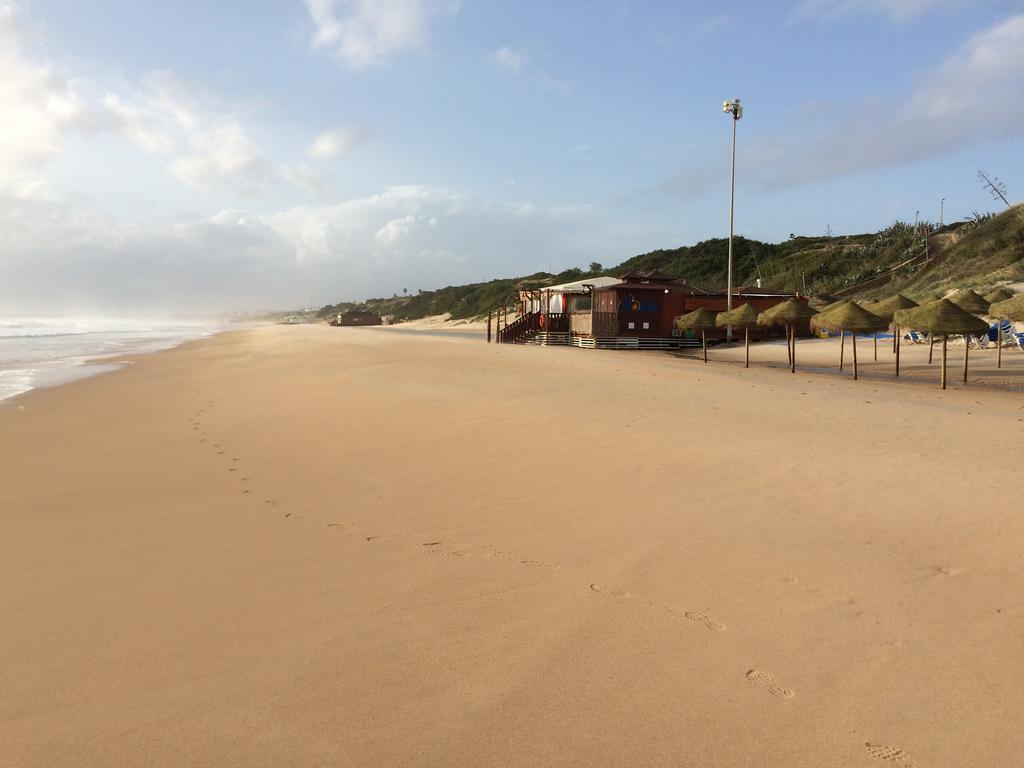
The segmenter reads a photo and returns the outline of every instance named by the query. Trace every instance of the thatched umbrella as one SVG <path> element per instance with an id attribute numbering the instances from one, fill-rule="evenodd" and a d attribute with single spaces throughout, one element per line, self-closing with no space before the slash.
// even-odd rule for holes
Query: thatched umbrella
<path id="1" fill-rule="evenodd" d="M 689 313 L 676 317 L 674 321 L 674 328 L 681 330 L 700 330 L 701 334 L 703 351 L 704 362 L 707 363 L 707 353 L 706 330 L 710 328 L 714 328 L 716 324 L 716 314 L 704 308 L 701 308 Z"/>
<path id="2" fill-rule="evenodd" d="M 1024 322 L 1024 292 L 991 305 L 989 312 L 991 316 L 996 318 L 997 324 L 997 344 L 998 348 L 997 359 L 997 367 L 1001 367 L 1002 333 L 1002 320 L 1007 319 L 1016 322 Z"/>
<path id="3" fill-rule="evenodd" d="M 842 299 L 824 306 L 817 310 L 819 315 L 831 312 L 851 303 L 849 299 Z M 840 370 L 843 369 L 845 338 L 845 330 L 841 334 L 840 361 Z M 829 327 L 825 330 L 831 330 Z"/>
<path id="4" fill-rule="evenodd" d="M 1002 302 L 1011 298 L 1016 294 L 1011 290 L 1004 286 L 1000 286 L 984 297 L 987 302 L 994 303 Z"/>
<path id="5" fill-rule="evenodd" d="M 900 293 L 898 293 L 886 299 L 871 304 L 866 307 L 872 314 L 889 319 L 893 327 L 894 336 L 893 341 L 893 351 L 896 356 L 895 375 L 899 377 L 900 337 L 899 327 L 893 320 L 895 312 L 919 306 L 916 302 Z"/>
<path id="6" fill-rule="evenodd" d="M 818 314 L 810 320 L 813 326 L 829 330 L 838 330 L 845 335 L 845 331 L 851 331 L 854 366 L 854 380 L 858 380 L 858 373 L 856 347 L 856 332 L 876 332 L 888 327 L 889 320 L 874 314 L 854 302 L 849 302 L 830 311 Z"/>
<path id="7" fill-rule="evenodd" d="M 716 325 L 720 327 L 730 326 L 743 327 L 745 332 L 745 367 L 749 368 L 750 327 L 757 324 L 758 314 L 756 309 L 747 302 L 731 311 L 719 313 L 716 318 Z"/>
<path id="8" fill-rule="evenodd" d="M 966 311 L 974 315 L 983 315 L 988 313 L 991 303 L 973 290 L 964 290 L 948 298 L 950 301 Z"/>
<path id="9" fill-rule="evenodd" d="M 777 324 L 786 326 L 788 330 L 787 336 L 790 353 L 790 360 L 791 372 L 795 372 L 795 323 L 800 320 L 808 319 L 818 313 L 804 301 L 799 301 L 795 299 L 789 299 L 770 308 L 759 315 L 757 321 L 759 325 L 768 326 Z"/>
<path id="10" fill-rule="evenodd" d="M 946 389 L 946 360 L 948 334 L 976 334 L 987 330 L 987 323 L 947 299 L 941 299 L 919 307 L 899 311 L 895 313 L 894 320 L 898 325 L 926 331 L 933 335 L 937 333 L 942 335 L 942 363 L 941 382 L 942 388 Z M 965 343 L 964 383 L 967 379 L 969 344 Z"/>

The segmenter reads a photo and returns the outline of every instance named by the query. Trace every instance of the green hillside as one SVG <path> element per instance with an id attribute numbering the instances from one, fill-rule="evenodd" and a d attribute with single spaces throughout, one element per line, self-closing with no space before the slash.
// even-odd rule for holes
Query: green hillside
<path id="1" fill-rule="evenodd" d="M 897 222 L 877 233 L 826 237 L 794 236 L 781 243 L 766 243 L 742 237 L 734 238 L 734 284 L 740 286 L 761 278 L 766 288 L 818 295 L 874 298 L 901 291 L 918 298 L 938 296 L 953 288 L 970 287 L 985 291 L 998 283 L 1024 280 L 1024 206 L 1016 206 L 998 215 L 985 215 L 933 231 L 927 242 L 909 223 Z M 570 269 L 558 274 L 538 273 L 525 277 L 504 279 L 352 303 L 325 306 L 318 314 L 323 317 L 350 309 L 369 310 L 401 320 L 411 320 L 448 312 L 454 320 L 480 317 L 501 304 L 514 304 L 519 290 L 558 284 L 601 274 L 616 275 L 638 269 L 656 269 L 687 280 L 690 285 L 706 289 L 723 288 L 726 282 L 728 241 L 722 237 L 687 246 L 637 255 L 612 268 L 597 270 Z"/>

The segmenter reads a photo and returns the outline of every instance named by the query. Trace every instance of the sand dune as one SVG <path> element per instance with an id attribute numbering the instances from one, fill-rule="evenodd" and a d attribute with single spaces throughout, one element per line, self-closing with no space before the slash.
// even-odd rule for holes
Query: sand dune
<path id="1" fill-rule="evenodd" d="M 939 391 L 934 370 L 908 371 L 911 381 L 860 380 L 639 353 L 528 347 L 361 329 L 295 326 L 239 331 L 142 358 L 119 372 L 19 397 L 0 410 L 0 560 L 4 626 L 0 657 L 0 764 L 14 766 L 842 766 L 1011 766 L 1023 755 L 1024 633 L 1020 449 L 1024 418 L 1022 393 L 978 386 Z"/>

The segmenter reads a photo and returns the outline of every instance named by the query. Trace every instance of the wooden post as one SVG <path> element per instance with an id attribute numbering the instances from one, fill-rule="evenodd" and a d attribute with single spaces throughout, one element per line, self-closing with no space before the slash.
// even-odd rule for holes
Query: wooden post
<path id="1" fill-rule="evenodd" d="M 947 341 L 947 336 L 943 334 L 942 347 L 942 362 L 941 381 L 942 389 L 946 390 L 946 363 Z"/>
<path id="2" fill-rule="evenodd" d="M 487 342 L 489 345 L 492 341 L 492 314 L 493 314 L 490 310 L 488 314 L 487 329 Z"/>
<path id="3" fill-rule="evenodd" d="M 1001 353 L 1003 341 L 1002 324 L 1002 319 L 997 317 L 997 368 L 1001 368 Z"/>
<path id="4" fill-rule="evenodd" d="M 787 345 L 787 362 L 792 365 L 792 349 L 789 328 L 788 324 L 785 324 L 784 326 Z"/>
<path id="5" fill-rule="evenodd" d="M 970 344 L 968 335 L 964 334 L 965 346 L 965 353 L 964 364 L 963 381 L 966 385 L 968 374 L 968 363 Z"/>
<path id="6" fill-rule="evenodd" d="M 874 361 L 878 362 L 877 361 L 878 347 L 878 334 L 876 331 L 874 334 Z"/>
<path id="7" fill-rule="evenodd" d="M 900 350 L 901 346 L 898 342 L 895 347 L 896 362 L 895 369 L 895 374 L 897 378 L 899 376 Z M 898 327 L 894 327 L 895 335 L 898 340 L 899 337 L 899 331 Z"/>
<path id="8" fill-rule="evenodd" d="M 790 368 L 790 373 L 793 374 L 797 373 L 797 325 L 795 322 L 792 327 L 794 331 L 790 332 L 793 337 L 793 356 Z"/>
<path id="9" fill-rule="evenodd" d="M 841 328 L 841 344 L 840 365 L 839 370 L 842 372 L 844 369 L 844 358 L 845 336 L 845 330 Z"/>
<path id="10" fill-rule="evenodd" d="M 749 325 L 745 326 L 745 367 L 749 369 L 749 346 L 750 342 Z"/>
<path id="11" fill-rule="evenodd" d="M 707 353 L 706 330 L 702 329 L 701 331 L 702 335 L 703 357 L 704 362 L 707 363 L 708 361 Z"/>
<path id="12" fill-rule="evenodd" d="M 929 361 L 928 359 L 929 366 L 933 361 L 933 333 L 929 332 L 928 338 L 929 348 Z"/>
<path id="13" fill-rule="evenodd" d="M 858 367 L 856 345 L 856 332 L 854 331 L 851 335 L 852 342 L 853 360 L 854 380 L 856 381 L 858 378 Z"/>
<path id="14" fill-rule="evenodd" d="M 898 327 L 894 322 L 893 327 L 894 332 L 893 343 L 893 353 L 898 355 L 898 351 L 900 339 L 899 331 Z"/>

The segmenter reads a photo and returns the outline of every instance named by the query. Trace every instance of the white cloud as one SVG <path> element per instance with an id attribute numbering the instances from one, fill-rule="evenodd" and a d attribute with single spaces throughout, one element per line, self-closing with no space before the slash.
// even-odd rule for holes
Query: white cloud
<path id="1" fill-rule="evenodd" d="M 82 127 L 89 121 L 88 112 L 69 81 L 47 66 L 33 62 L 23 55 L 17 15 L 12 3 L 0 2 L 0 96 L 0 102 L 3 106 L 0 118 L 0 190 L 23 198 L 40 193 L 45 187 L 44 168 L 61 150 L 66 133 L 73 128 Z"/>
<path id="2" fill-rule="evenodd" d="M 302 205 L 267 214 L 226 208 L 213 215 L 128 225 L 96 215 L 80 205 L 0 198 L 0 229 L 4 234 L 4 280 L 0 280 L 0 305 L 13 312 L 29 312 L 59 306 L 66 312 L 99 311 L 110 313 L 135 311 L 168 312 L 298 306 L 313 298 L 319 303 L 393 293 L 402 286 L 428 288 L 535 270 L 546 264 L 586 263 L 609 253 L 583 241 L 589 232 L 586 206 L 547 207 L 526 203 L 499 203 L 451 189 L 422 186 L 401 186 L 337 204 Z"/>
<path id="3" fill-rule="evenodd" d="M 280 172 L 283 178 L 297 187 L 303 190 L 312 197 L 318 200 L 323 200 L 329 197 L 329 189 L 321 173 L 303 163 L 293 165 L 285 163 L 280 166 Z"/>
<path id="4" fill-rule="evenodd" d="M 330 48 L 336 56 L 356 70 L 383 63 L 399 53 L 422 48 L 426 42 L 430 22 L 436 16 L 445 14 L 454 15 L 458 9 L 457 3 L 437 0 L 305 0 L 306 7 L 314 24 L 313 46 Z"/>
<path id="5" fill-rule="evenodd" d="M 188 184 L 209 189 L 224 182 L 246 193 L 260 192 L 266 180 L 262 154 L 235 114 L 216 103 L 216 99 L 183 82 L 171 72 L 155 72 L 145 77 L 130 96 L 111 92 L 98 99 L 87 96 L 98 88 L 86 79 L 76 80 L 47 64 L 31 61 L 22 52 L 18 20 L 13 4 L 0 1 L 0 102 L 4 105 L 0 125 L 0 191 L 23 197 L 41 193 L 46 187 L 45 167 L 60 154 L 69 131 L 116 131 L 147 152 L 169 156 L 168 172 Z"/>
<path id="6" fill-rule="evenodd" d="M 759 158 L 750 161 L 763 163 L 765 157 L 773 157 L 776 170 L 772 183 L 785 184 L 816 180 L 870 168 L 905 164 L 970 145 L 979 141 L 1024 135 L 1024 56 L 1024 13 L 1009 18 L 970 37 L 910 94 L 906 102 L 841 105 L 833 105 L 833 122 L 816 136 L 770 142 L 758 149 Z"/>
<path id="7" fill-rule="evenodd" d="M 803 0 L 797 8 L 796 15 L 802 17 L 832 18 L 860 13 L 886 16 L 895 21 L 904 22 L 926 13 L 960 5 L 967 5 L 968 0 Z"/>
<path id="8" fill-rule="evenodd" d="M 326 131 L 318 135 L 310 147 L 309 154 L 317 159 L 329 159 L 345 154 L 366 140 L 366 132 L 361 128 L 349 126 L 345 126 Z"/>
<path id="9" fill-rule="evenodd" d="M 507 46 L 503 46 L 490 54 L 489 58 L 496 67 L 512 74 L 517 74 L 521 69 L 524 63 L 524 56 L 520 53 Z"/>
<path id="10" fill-rule="evenodd" d="M 394 244 L 408 235 L 415 225 L 422 217 L 413 215 L 409 215 L 389 221 L 375 233 L 375 239 L 381 242 L 389 244 Z"/>
<path id="11" fill-rule="evenodd" d="M 178 179 L 195 187 L 208 190 L 225 183 L 248 195 L 261 192 L 266 182 L 266 165 L 261 151 L 232 110 L 224 108 L 216 99 L 166 70 L 147 74 L 134 96 L 128 97 L 108 93 L 102 100 L 104 110 L 114 128 L 147 152 L 170 156 L 168 171 Z"/>

